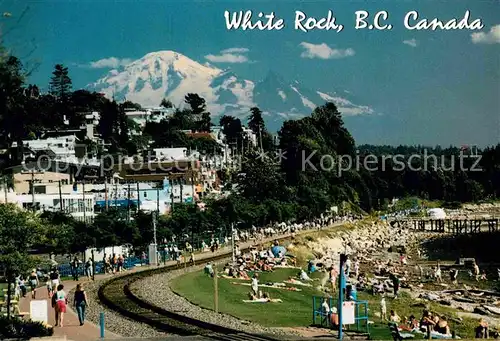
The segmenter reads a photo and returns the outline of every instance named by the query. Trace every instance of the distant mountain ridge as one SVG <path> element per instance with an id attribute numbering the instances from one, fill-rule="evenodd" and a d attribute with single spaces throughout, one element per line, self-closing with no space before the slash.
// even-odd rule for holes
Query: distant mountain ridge
<path id="1" fill-rule="evenodd" d="M 274 72 L 270 72 L 263 80 L 256 82 L 240 78 L 232 70 L 223 70 L 208 64 L 201 64 L 179 53 L 172 51 L 160 51 L 150 53 L 139 59 L 117 69 L 109 71 L 105 76 L 94 83 L 89 85 L 88 89 L 102 93 L 109 98 L 114 98 L 118 101 L 127 99 L 145 106 L 158 106 L 163 98 L 169 99 L 175 106 L 182 107 L 186 93 L 196 93 L 206 99 L 208 109 L 214 116 L 227 115 L 232 115 L 240 117 L 247 116 L 251 107 L 256 106 L 263 110 L 268 122 L 280 124 L 283 120 L 303 117 L 311 113 L 314 108 L 328 101 L 334 101 L 344 116 L 374 114 L 373 109 L 368 106 L 355 104 L 349 99 L 350 95 L 346 92 L 341 94 L 329 91 L 312 90 L 303 86 L 297 81 L 288 82 Z"/>

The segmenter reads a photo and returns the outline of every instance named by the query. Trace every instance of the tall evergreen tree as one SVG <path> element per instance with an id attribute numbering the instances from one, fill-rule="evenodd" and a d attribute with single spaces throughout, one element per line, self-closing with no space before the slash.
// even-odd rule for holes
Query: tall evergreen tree
<path id="1" fill-rule="evenodd" d="M 72 89 L 72 82 L 68 74 L 68 68 L 61 64 L 57 64 L 52 74 L 51 80 L 49 84 L 49 89 L 50 94 L 62 101 L 66 100 L 70 94 Z"/>
<path id="2" fill-rule="evenodd" d="M 205 132 L 210 132 L 212 124 L 211 121 L 211 114 L 208 112 L 204 112 L 203 111 L 201 120 L 199 123 L 199 130 Z"/>
<path id="3" fill-rule="evenodd" d="M 265 130 L 265 125 L 261 110 L 257 107 L 253 107 L 250 109 L 251 113 L 251 114 L 248 121 L 248 125 L 251 130 L 258 136 Z"/>

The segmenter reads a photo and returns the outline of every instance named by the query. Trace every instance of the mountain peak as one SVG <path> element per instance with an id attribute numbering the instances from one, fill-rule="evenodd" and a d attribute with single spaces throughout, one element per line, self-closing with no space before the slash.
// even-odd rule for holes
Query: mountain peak
<path id="1" fill-rule="evenodd" d="M 189 59 L 189 58 L 177 52 L 169 50 L 165 50 L 163 51 L 151 52 L 142 57 L 140 60 L 161 59 L 165 61 L 173 61 L 178 60 L 182 58 L 186 58 Z"/>
<path id="2" fill-rule="evenodd" d="M 283 77 L 279 74 L 271 70 L 270 69 L 262 82 L 270 82 L 282 84 L 286 84 L 286 82 Z"/>
<path id="3" fill-rule="evenodd" d="M 126 99 L 146 106 L 153 105 L 159 105 L 163 98 L 168 98 L 175 106 L 182 106 L 184 102 L 184 96 L 188 93 L 197 93 L 206 100 L 208 111 L 216 115 L 229 115 L 240 116 L 248 112 L 251 107 L 256 106 L 269 113 L 274 113 L 279 117 L 295 117 L 308 115 L 316 106 L 324 104 L 329 99 L 337 103 L 341 112 L 362 113 L 367 112 L 367 107 L 361 107 L 347 100 L 342 96 L 328 96 L 332 93 L 309 90 L 297 82 L 288 81 L 274 71 L 269 71 L 265 78 L 258 83 L 238 77 L 236 73 L 230 69 L 223 70 L 211 65 L 199 63 L 180 53 L 169 50 L 164 50 L 150 53 L 119 69 L 113 70 L 95 83 L 89 86 L 90 90 L 101 92 L 109 98 L 115 97 L 118 101 Z"/>

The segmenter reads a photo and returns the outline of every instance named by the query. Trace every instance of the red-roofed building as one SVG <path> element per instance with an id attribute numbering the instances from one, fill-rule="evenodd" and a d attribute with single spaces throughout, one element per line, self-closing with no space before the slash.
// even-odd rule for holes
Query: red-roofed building
<path id="1" fill-rule="evenodd" d="M 207 132 L 186 132 L 186 135 L 190 137 L 197 138 L 205 138 L 214 139 L 214 137 L 211 133 Z"/>

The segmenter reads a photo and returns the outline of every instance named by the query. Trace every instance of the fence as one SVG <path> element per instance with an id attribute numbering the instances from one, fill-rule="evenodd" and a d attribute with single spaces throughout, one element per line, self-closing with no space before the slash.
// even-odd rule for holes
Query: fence
<path id="1" fill-rule="evenodd" d="M 132 268 L 138 264 L 142 264 L 140 258 L 136 257 L 129 257 L 124 260 L 124 269 L 128 269 Z M 57 267 L 62 278 L 63 277 L 68 277 L 72 276 L 72 272 L 70 264 L 62 264 Z M 104 273 L 104 266 L 102 261 L 97 261 L 99 262 L 95 262 L 95 272 L 96 274 L 100 273 Z M 85 273 L 85 268 L 84 264 L 80 264 L 77 269 L 79 275 L 84 277 Z M 147 265 L 147 259 L 145 265 Z"/>
<path id="2" fill-rule="evenodd" d="M 368 301 L 355 301 L 355 323 L 352 325 L 345 325 L 344 330 L 347 331 L 359 332 L 369 334 L 368 311 Z M 312 306 L 313 312 L 313 325 L 329 328 L 334 328 L 332 321 L 332 313 L 325 312 L 322 306 L 325 297 L 319 296 L 313 296 Z M 328 307 L 336 307 L 338 310 L 338 299 L 330 297 L 326 299 L 328 299 Z"/>

